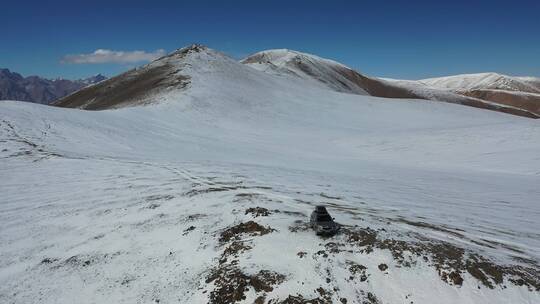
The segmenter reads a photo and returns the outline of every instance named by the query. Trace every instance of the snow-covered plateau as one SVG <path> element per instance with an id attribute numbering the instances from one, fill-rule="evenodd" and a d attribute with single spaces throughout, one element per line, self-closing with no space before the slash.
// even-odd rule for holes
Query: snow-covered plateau
<path id="1" fill-rule="evenodd" d="M 206 48 L 191 48 L 136 70 L 137 74 L 158 66 L 167 67 L 167 75 L 183 80 L 181 86 L 168 85 L 138 99 L 134 106 L 98 111 L 53 107 L 14 101 L 0 101 L 0 303 L 429 303 L 540 303 L 540 121 L 451 103 L 413 99 L 394 99 L 339 92 L 317 82 L 275 69 L 258 69 Z M 342 228 L 334 237 L 319 237 L 308 227 L 309 215 L 316 205 L 324 205 Z M 123 84 L 113 78 L 104 82 Z"/>

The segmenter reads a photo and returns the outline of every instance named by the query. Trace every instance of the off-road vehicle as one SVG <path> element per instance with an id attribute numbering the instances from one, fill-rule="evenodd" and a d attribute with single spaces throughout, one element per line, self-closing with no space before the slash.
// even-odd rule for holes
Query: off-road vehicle
<path id="1" fill-rule="evenodd" d="M 339 226 L 330 215 L 324 206 L 317 206 L 311 215 L 310 222 L 311 227 L 314 229 L 317 235 L 325 235 L 327 236 L 336 234 L 339 230 Z"/>

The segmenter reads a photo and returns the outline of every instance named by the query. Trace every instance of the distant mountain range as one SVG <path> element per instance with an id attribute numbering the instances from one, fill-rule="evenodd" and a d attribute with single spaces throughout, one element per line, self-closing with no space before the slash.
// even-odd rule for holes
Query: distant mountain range
<path id="1" fill-rule="evenodd" d="M 459 104 L 533 118 L 540 118 L 540 79 L 528 77 L 513 77 L 493 73 L 471 74 L 421 80 L 400 80 L 379 78 L 364 75 L 338 62 L 313 55 L 285 49 L 263 51 L 249 56 L 235 64 L 252 67 L 244 70 L 247 75 L 251 69 L 283 79 L 296 79 L 307 85 L 312 85 L 334 91 L 351 94 L 390 98 L 423 99 Z M 77 92 L 55 102 L 55 106 L 81 108 L 91 110 L 98 110 L 154 103 L 161 100 L 175 99 L 190 83 L 192 76 L 184 73 L 186 66 L 185 57 L 193 53 L 202 53 L 212 57 L 218 52 L 199 45 L 181 49 L 141 67 L 129 71 L 90 87 L 82 89 Z M 224 55 L 218 55 L 212 62 L 200 60 L 191 63 L 206 69 L 211 63 L 220 66 L 232 60 Z M 232 77 L 224 72 L 222 78 Z M 262 74 L 258 73 L 254 78 L 261 78 Z M 276 91 L 284 90 L 276 87 Z"/>
<path id="2" fill-rule="evenodd" d="M 379 78 L 365 75 L 338 62 L 313 55 L 285 49 L 278 49 L 258 52 L 237 63 L 277 77 L 298 79 L 334 91 L 345 93 L 390 98 L 425 99 L 459 104 L 533 118 L 540 118 L 540 79 L 531 77 L 517 77 L 491 73 L 468 74 L 419 80 L 403 80 Z M 98 110 L 152 103 L 162 99 L 163 92 L 182 91 L 190 82 L 191 76 L 182 73 L 184 57 L 189 53 L 214 53 L 217 52 L 200 45 L 194 45 L 174 52 L 141 67 L 129 71 L 109 79 L 99 74 L 90 78 L 71 81 L 63 79 L 50 80 L 35 76 L 25 77 L 5 69 L 0 69 L 0 100 L 20 100 L 66 107 L 74 107 L 92 110 Z M 210 63 L 201 61 L 194 64 L 205 66 Z M 222 59 L 218 59 L 215 64 L 221 64 Z"/>
<path id="3" fill-rule="evenodd" d="M 54 101 L 70 94 L 85 87 L 107 79 L 108 78 L 100 74 L 88 78 L 75 80 L 59 79 L 48 79 L 35 76 L 24 77 L 18 73 L 12 72 L 8 69 L 0 69 L 0 100 L 16 100 L 25 101 L 43 104 L 49 104 Z"/>

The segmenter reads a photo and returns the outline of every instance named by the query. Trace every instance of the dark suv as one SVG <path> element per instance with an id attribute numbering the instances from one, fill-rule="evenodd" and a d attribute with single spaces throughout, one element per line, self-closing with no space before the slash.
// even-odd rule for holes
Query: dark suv
<path id="1" fill-rule="evenodd" d="M 315 231 L 317 235 L 333 235 L 337 233 L 339 229 L 339 225 L 335 222 L 328 212 L 324 206 L 317 206 L 311 215 L 310 222 L 311 226 Z"/>

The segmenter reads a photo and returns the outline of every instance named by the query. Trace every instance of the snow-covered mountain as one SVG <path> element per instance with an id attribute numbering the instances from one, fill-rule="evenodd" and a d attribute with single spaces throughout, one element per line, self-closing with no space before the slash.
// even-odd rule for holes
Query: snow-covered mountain
<path id="1" fill-rule="evenodd" d="M 285 49 L 278 49 L 259 52 L 244 59 L 241 62 L 259 70 L 279 75 L 283 74 L 296 76 L 306 80 L 313 81 L 340 92 L 355 93 L 355 94 L 368 95 L 368 93 L 360 82 L 351 75 L 351 69 L 337 62 L 313 55 Z"/>
<path id="2" fill-rule="evenodd" d="M 536 96 L 519 92 L 512 93 L 514 97 L 511 102 L 505 99 L 504 92 L 491 93 L 455 90 L 451 90 L 417 81 L 390 80 L 366 76 L 340 63 L 313 55 L 290 50 L 280 49 L 260 52 L 243 59 L 240 63 L 278 78 L 291 79 L 295 82 L 300 82 L 309 87 L 314 86 L 339 92 L 390 98 L 426 99 L 454 103 L 534 118 L 540 117 Z M 76 92 L 55 102 L 55 105 L 63 107 L 75 107 L 94 110 L 123 107 L 155 102 L 161 99 L 167 99 L 166 95 L 186 88 L 190 81 L 190 76 L 181 73 L 186 66 L 184 61 L 187 54 L 204 50 L 205 46 L 197 46 L 181 49 L 139 68 L 134 69 L 93 86 Z M 227 56 L 220 54 L 220 60 L 239 65 Z M 263 79 L 260 73 L 257 77 Z"/>
<path id="3" fill-rule="evenodd" d="M 47 79 L 36 76 L 32 76 L 24 77 L 17 73 L 9 71 L 8 69 L 0 69 L 0 100 L 18 100 L 44 104 L 48 104 L 58 99 L 89 85 L 95 84 L 107 78 L 100 74 L 88 78 L 76 80 L 58 79 Z"/>
<path id="4" fill-rule="evenodd" d="M 419 81 L 431 87 L 450 90 L 476 90 L 480 89 L 485 90 L 489 89 L 496 90 L 500 90 L 524 92 L 540 94 L 540 79 L 529 77 L 515 77 L 493 73 L 480 73 L 476 74 L 467 74 L 444 77 L 425 79 Z"/>
<path id="5" fill-rule="evenodd" d="M 184 90 L 189 83 L 189 76 L 182 74 L 182 70 L 186 67 L 186 62 L 185 58 L 189 53 L 202 51 L 203 46 L 194 46 L 181 49 L 141 67 L 133 69 L 92 86 L 84 88 L 53 103 L 54 105 L 64 107 L 73 107 L 91 110 L 98 110 L 138 105 L 157 102 L 164 94 L 175 94 L 175 92 Z"/>
<path id="6" fill-rule="evenodd" d="M 109 78 L 101 74 L 97 74 L 86 78 L 85 78 L 77 80 L 76 81 L 84 84 L 88 86 L 88 85 L 92 85 L 100 82 Z"/>
<path id="7" fill-rule="evenodd" d="M 262 71 L 278 75 L 293 75 L 306 80 L 311 80 L 336 91 L 357 94 L 367 94 L 378 97 L 397 98 L 413 98 L 433 100 L 455 103 L 529 117 L 536 118 L 540 117 L 540 102 L 535 94 L 528 94 L 524 97 L 525 92 L 536 92 L 538 82 L 534 79 L 517 78 L 513 79 L 507 77 L 503 79 L 495 76 L 477 77 L 464 77 L 460 76 L 416 81 L 381 79 L 364 75 L 339 63 L 313 55 L 289 50 L 280 49 L 260 52 L 248 57 L 241 62 Z M 510 102 L 500 91 L 495 94 L 469 90 L 464 92 L 467 83 L 472 88 L 483 85 L 483 89 L 492 88 L 512 87 L 516 93 L 511 94 L 516 96 Z"/>
<path id="8" fill-rule="evenodd" d="M 515 77 L 503 75 L 495 73 L 480 73 L 478 74 L 469 74 L 420 80 L 419 82 L 433 88 L 451 91 L 459 94 L 489 101 L 525 110 L 540 117 L 540 79 L 531 77 Z"/>
<path id="9" fill-rule="evenodd" d="M 177 51 L 143 67 L 82 90 L 63 100 L 62 106 L 115 110 L 90 111 L 10 101 L 0 103 L 0 252 L 0 303 L 274 303 L 536 303 L 540 301 L 540 244 L 539 227 L 540 126 L 536 120 L 449 103 L 415 99 L 384 98 L 343 92 L 298 74 L 259 70 L 206 47 L 192 46 Z M 337 236 L 326 238 L 316 236 L 307 223 L 311 210 L 323 203 L 343 228 Z"/>

